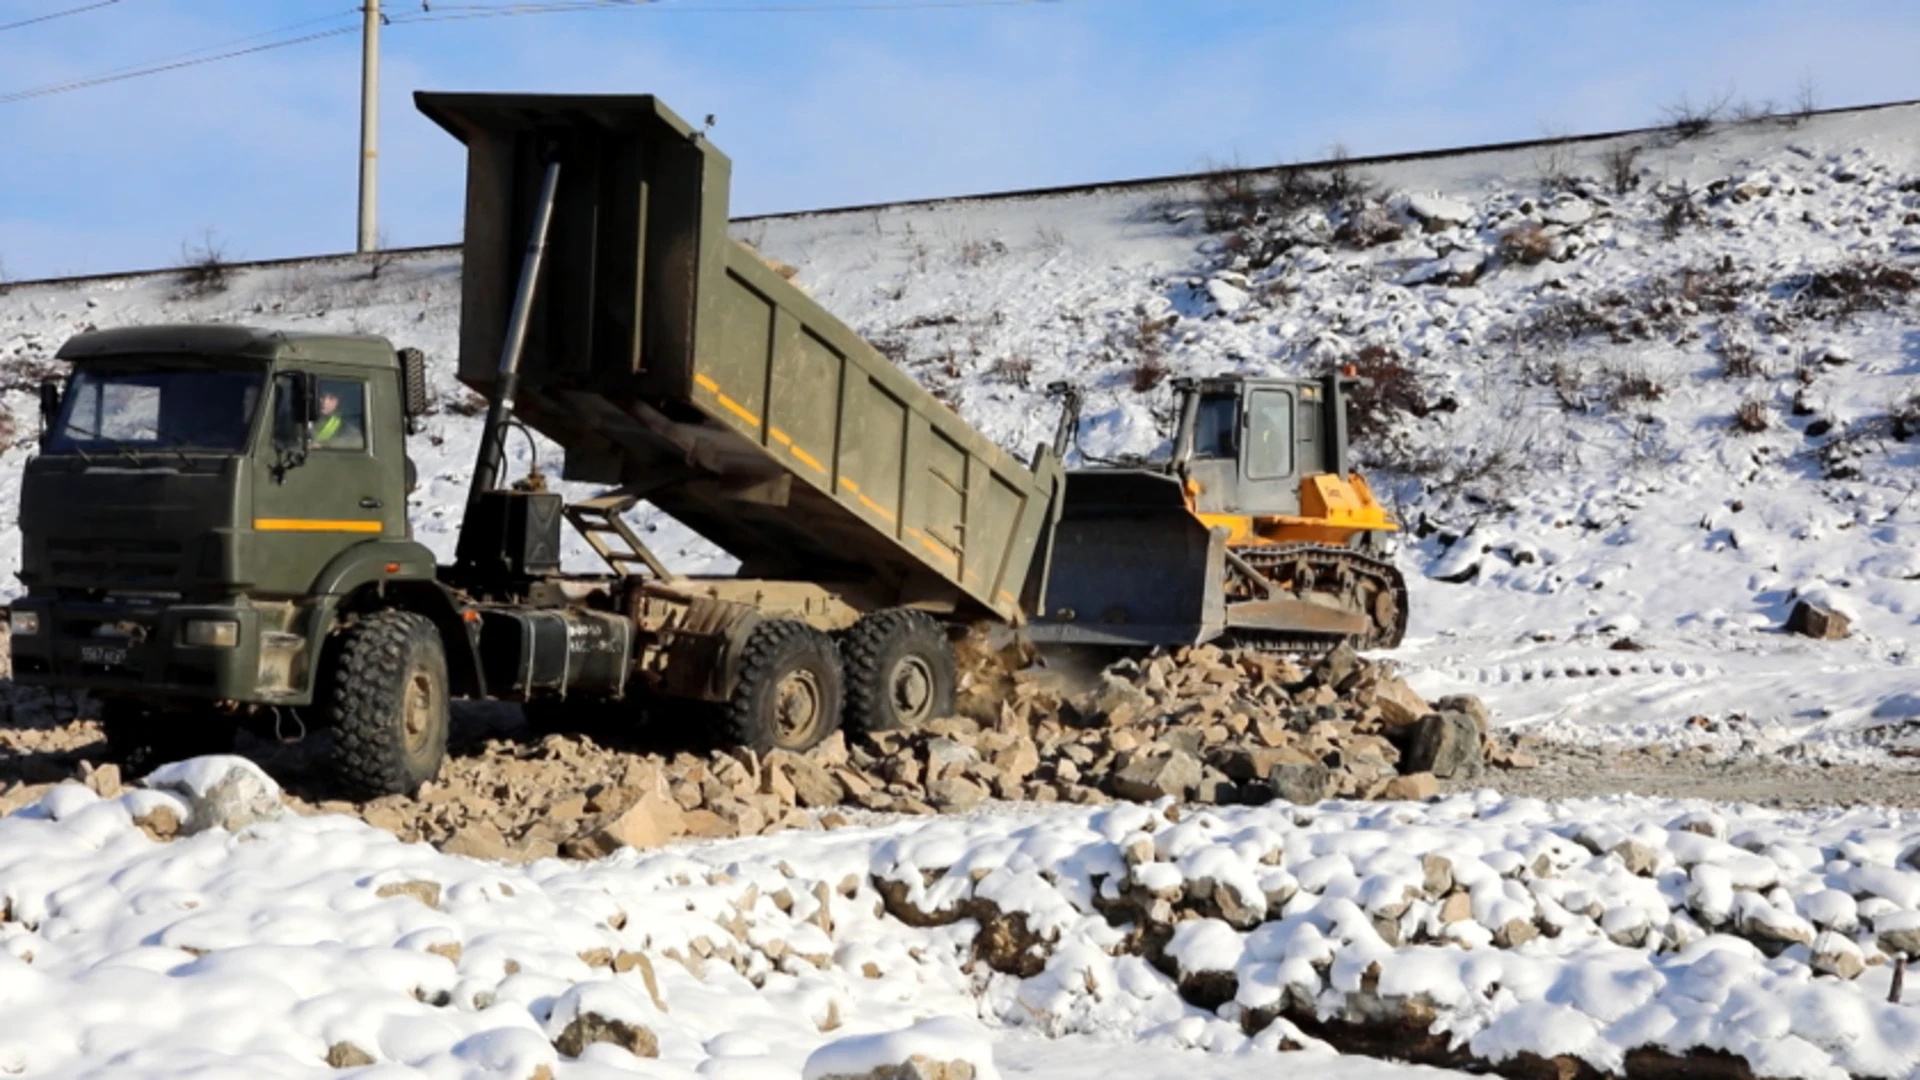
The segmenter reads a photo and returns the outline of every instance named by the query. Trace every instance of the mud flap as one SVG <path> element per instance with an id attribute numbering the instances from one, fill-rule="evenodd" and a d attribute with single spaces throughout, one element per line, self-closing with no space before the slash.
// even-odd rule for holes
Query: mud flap
<path id="1" fill-rule="evenodd" d="M 1204 642 L 1220 635 L 1226 627 L 1224 542 L 1188 511 L 1177 479 L 1161 474 L 1130 470 L 1101 470 L 1068 473 L 1063 515 L 1054 535 L 1045 599 L 1027 632 L 1039 645 L 1174 646 Z"/>

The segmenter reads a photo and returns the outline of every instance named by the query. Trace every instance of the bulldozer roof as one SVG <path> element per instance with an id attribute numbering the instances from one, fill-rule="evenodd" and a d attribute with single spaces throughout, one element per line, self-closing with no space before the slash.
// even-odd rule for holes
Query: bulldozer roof
<path id="1" fill-rule="evenodd" d="M 265 361 L 325 359 L 332 362 L 391 368 L 394 354 L 392 343 L 379 336 L 303 333 L 228 325 L 178 324 L 134 327 L 86 332 L 67 341 L 56 355 L 58 359 L 70 360 L 122 356 L 169 354 L 245 358 Z"/>

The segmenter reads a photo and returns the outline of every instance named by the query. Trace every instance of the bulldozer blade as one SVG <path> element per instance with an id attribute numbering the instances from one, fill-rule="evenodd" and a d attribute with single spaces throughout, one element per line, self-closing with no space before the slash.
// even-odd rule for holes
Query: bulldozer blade
<path id="1" fill-rule="evenodd" d="M 1365 614 L 1289 597 L 1280 597 L 1230 604 L 1225 612 L 1228 625 L 1232 630 L 1341 636 L 1362 636 L 1370 631 L 1371 623 Z"/>
<path id="2" fill-rule="evenodd" d="M 1050 574 L 1041 613 L 1029 624 L 1029 636 L 1038 645 L 1089 645 L 1127 648 L 1198 644 L 1219 636 L 1228 627 L 1224 589 L 1225 541 L 1188 512 L 1177 480 L 1162 474 L 1130 470 L 1069 472 L 1061 521 L 1055 533 Z"/>

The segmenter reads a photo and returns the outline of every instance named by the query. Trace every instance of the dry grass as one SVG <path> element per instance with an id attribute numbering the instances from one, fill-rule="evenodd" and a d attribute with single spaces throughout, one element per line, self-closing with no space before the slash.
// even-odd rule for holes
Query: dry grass
<path id="1" fill-rule="evenodd" d="M 1748 398 L 1741 403 L 1736 410 L 1733 419 L 1733 428 L 1741 433 L 1756 434 L 1768 430 L 1771 426 L 1771 414 L 1765 402 L 1758 398 Z"/>

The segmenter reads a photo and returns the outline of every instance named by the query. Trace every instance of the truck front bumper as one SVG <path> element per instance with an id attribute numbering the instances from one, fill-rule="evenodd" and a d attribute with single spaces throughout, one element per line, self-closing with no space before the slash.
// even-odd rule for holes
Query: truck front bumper
<path id="1" fill-rule="evenodd" d="M 85 603 L 24 596 L 10 605 L 17 618 L 29 612 L 37 623 L 36 632 L 10 634 L 14 680 L 21 685 L 84 689 L 100 693 L 147 697 L 166 696 L 246 702 L 286 701 L 285 693 L 261 692 L 259 651 L 261 615 L 248 605 L 187 605 L 131 599 Z M 232 645 L 188 644 L 189 622 L 233 623 Z"/>

